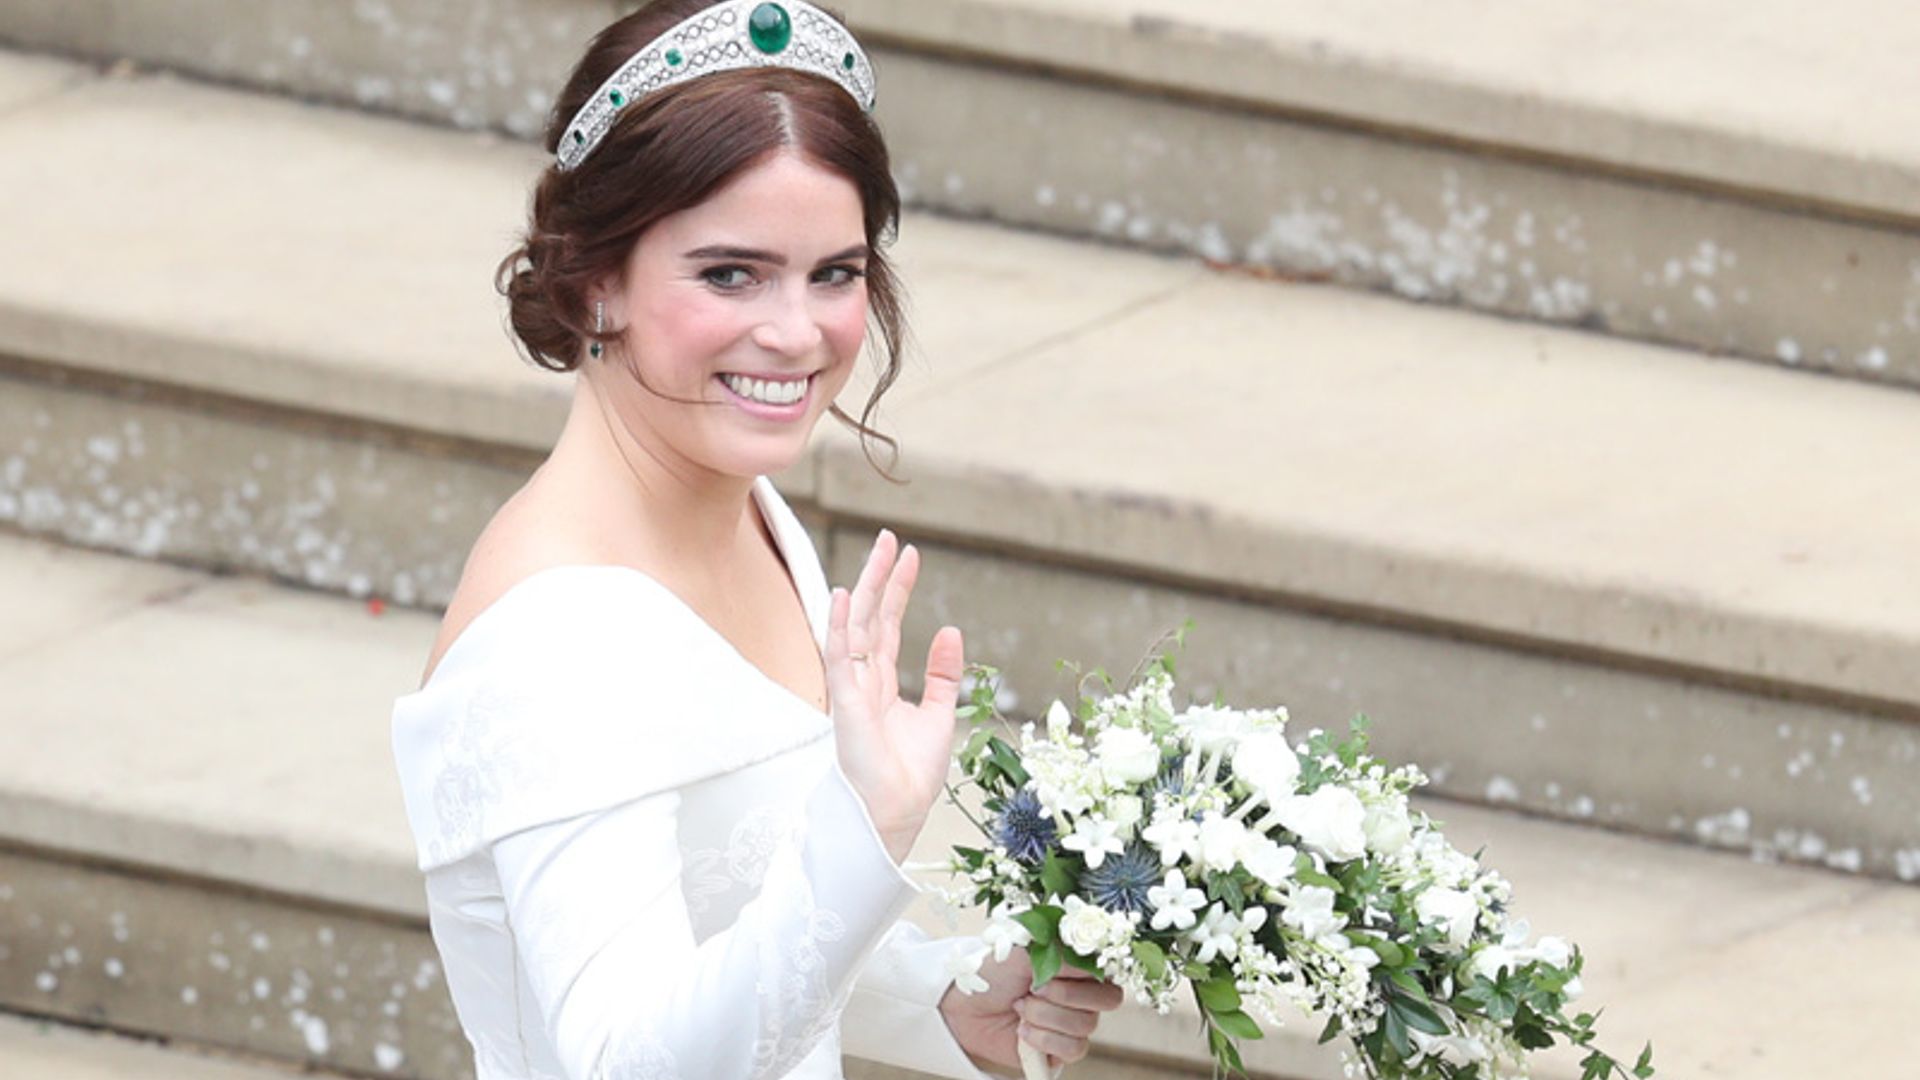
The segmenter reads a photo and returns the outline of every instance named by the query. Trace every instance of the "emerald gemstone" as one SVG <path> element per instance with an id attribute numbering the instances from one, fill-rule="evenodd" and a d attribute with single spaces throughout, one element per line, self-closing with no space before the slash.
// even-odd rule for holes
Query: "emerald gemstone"
<path id="1" fill-rule="evenodd" d="M 616 107 L 623 107 L 627 101 L 626 95 L 620 90 L 616 88 L 610 91 L 609 98 L 612 104 Z"/>
<path id="2" fill-rule="evenodd" d="M 665 55 L 668 64 L 672 67 L 679 67 L 684 61 L 683 54 L 677 49 L 669 49 Z"/>
<path id="3" fill-rule="evenodd" d="M 853 53 L 849 52 L 844 55 L 842 62 L 843 70 L 851 71 L 855 68 L 855 57 Z"/>
<path id="4" fill-rule="evenodd" d="M 755 47 L 765 54 L 776 54 L 783 51 L 791 41 L 792 27 L 788 13 L 778 3 L 760 3 L 752 12 L 749 18 L 749 36 Z"/>
<path id="5" fill-rule="evenodd" d="M 584 144 L 585 140 L 585 136 L 583 132 L 577 129 L 572 132 L 572 136 L 576 144 Z"/>

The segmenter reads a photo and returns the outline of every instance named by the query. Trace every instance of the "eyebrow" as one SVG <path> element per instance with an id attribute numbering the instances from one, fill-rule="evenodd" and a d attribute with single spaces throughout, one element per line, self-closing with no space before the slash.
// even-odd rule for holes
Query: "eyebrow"
<path id="1" fill-rule="evenodd" d="M 728 259 L 769 264 L 784 267 L 788 262 L 785 256 L 764 250 L 724 245 L 714 245 L 699 248 L 686 253 L 684 257 L 691 260 Z M 870 256 L 869 247 L 863 242 L 821 259 L 819 265 Z"/>

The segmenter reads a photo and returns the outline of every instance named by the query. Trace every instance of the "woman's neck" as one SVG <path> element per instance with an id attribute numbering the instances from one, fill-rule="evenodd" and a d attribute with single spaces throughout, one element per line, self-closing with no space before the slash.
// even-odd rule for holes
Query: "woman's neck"
<path id="1" fill-rule="evenodd" d="M 689 569 L 737 549 L 754 479 L 720 475 L 654 448 L 628 430 L 592 379 L 583 372 L 577 379 L 568 420 L 544 469 L 573 496 L 568 501 L 582 510 L 573 523 L 604 534 L 582 538 L 631 558 L 652 555 Z"/>

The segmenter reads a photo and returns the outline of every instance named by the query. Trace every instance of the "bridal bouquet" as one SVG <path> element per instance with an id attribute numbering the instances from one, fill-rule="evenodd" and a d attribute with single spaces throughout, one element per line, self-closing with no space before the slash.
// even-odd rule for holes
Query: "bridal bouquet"
<path id="1" fill-rule="evenodd" d="M 1068 964 L 1096 974 L 1163 1013 L 1190 988 L 1218 1071 L 1245 1074 L 1237 1045 L 1282 1022 L 1286 1006 L 1327 1017 L 1321 1042 L 1344 1036 L 1349 1064 L 1372 1078 L 1483 1080 L 1527 1075 L 1526 1054 L 1563 1038 L 1585 1050 L 1582 1079 L 1652 1076 L 1650 1043 L 1630 1069 L 1592 1046 L 1594 1015 L 1566 1013 L 1580 992 L 1581 952 L 1559 937 L 1537 939 L 1509 915 L 1510 886 L 1500 875 L 1452 846 L 1430 818 L 1409 806 L 1408 793 L 1426 781 L 1416 766 L 1390 768 L 1370 757 L 1364 716 L 1342 741 L 1316 729 L 1295 741 L 1285 708 L 1237 709 L 1215 704 L 1176 706 L 1174 660 L 1164 651 L 1148 660 L 1123 691 L 1096 673 L 1104 694 L 1080 697 L 1076 715 L 1055 701 L 1041 734 L 1029 722 L 1016 733 L 995 708 L 997 671 L 977 666 L 964 716 L 975 728 L 957 757 L 962 778 L 947 794 L 985 835 L 984 847 L 955 847 L 950 868 L 964 882 L 959 896 L 989 913 L 981 948 L 955 956 L 960 989 L 985 986 L 976 974 L 986 955 L 1027 949 L 1037 990 Z M 1045 1056 L 1020 1045 L 1028 1080 L 1046 1077 Z M 985 822 L 966 810 L 960 791 L 976 786 Z"/>

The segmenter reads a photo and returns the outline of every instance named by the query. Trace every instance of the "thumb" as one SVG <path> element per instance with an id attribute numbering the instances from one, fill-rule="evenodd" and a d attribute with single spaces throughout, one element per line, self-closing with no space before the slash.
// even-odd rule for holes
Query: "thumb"
<path id="1" fill-rule="evenodd" d="M 961 630 L 948 625 L 937 632 L 930 646 L 922 696 L 922 707 L 935 709 L 944 715 L 950 715 L 957 704 L 964 667 L 964 646 Z"/>

